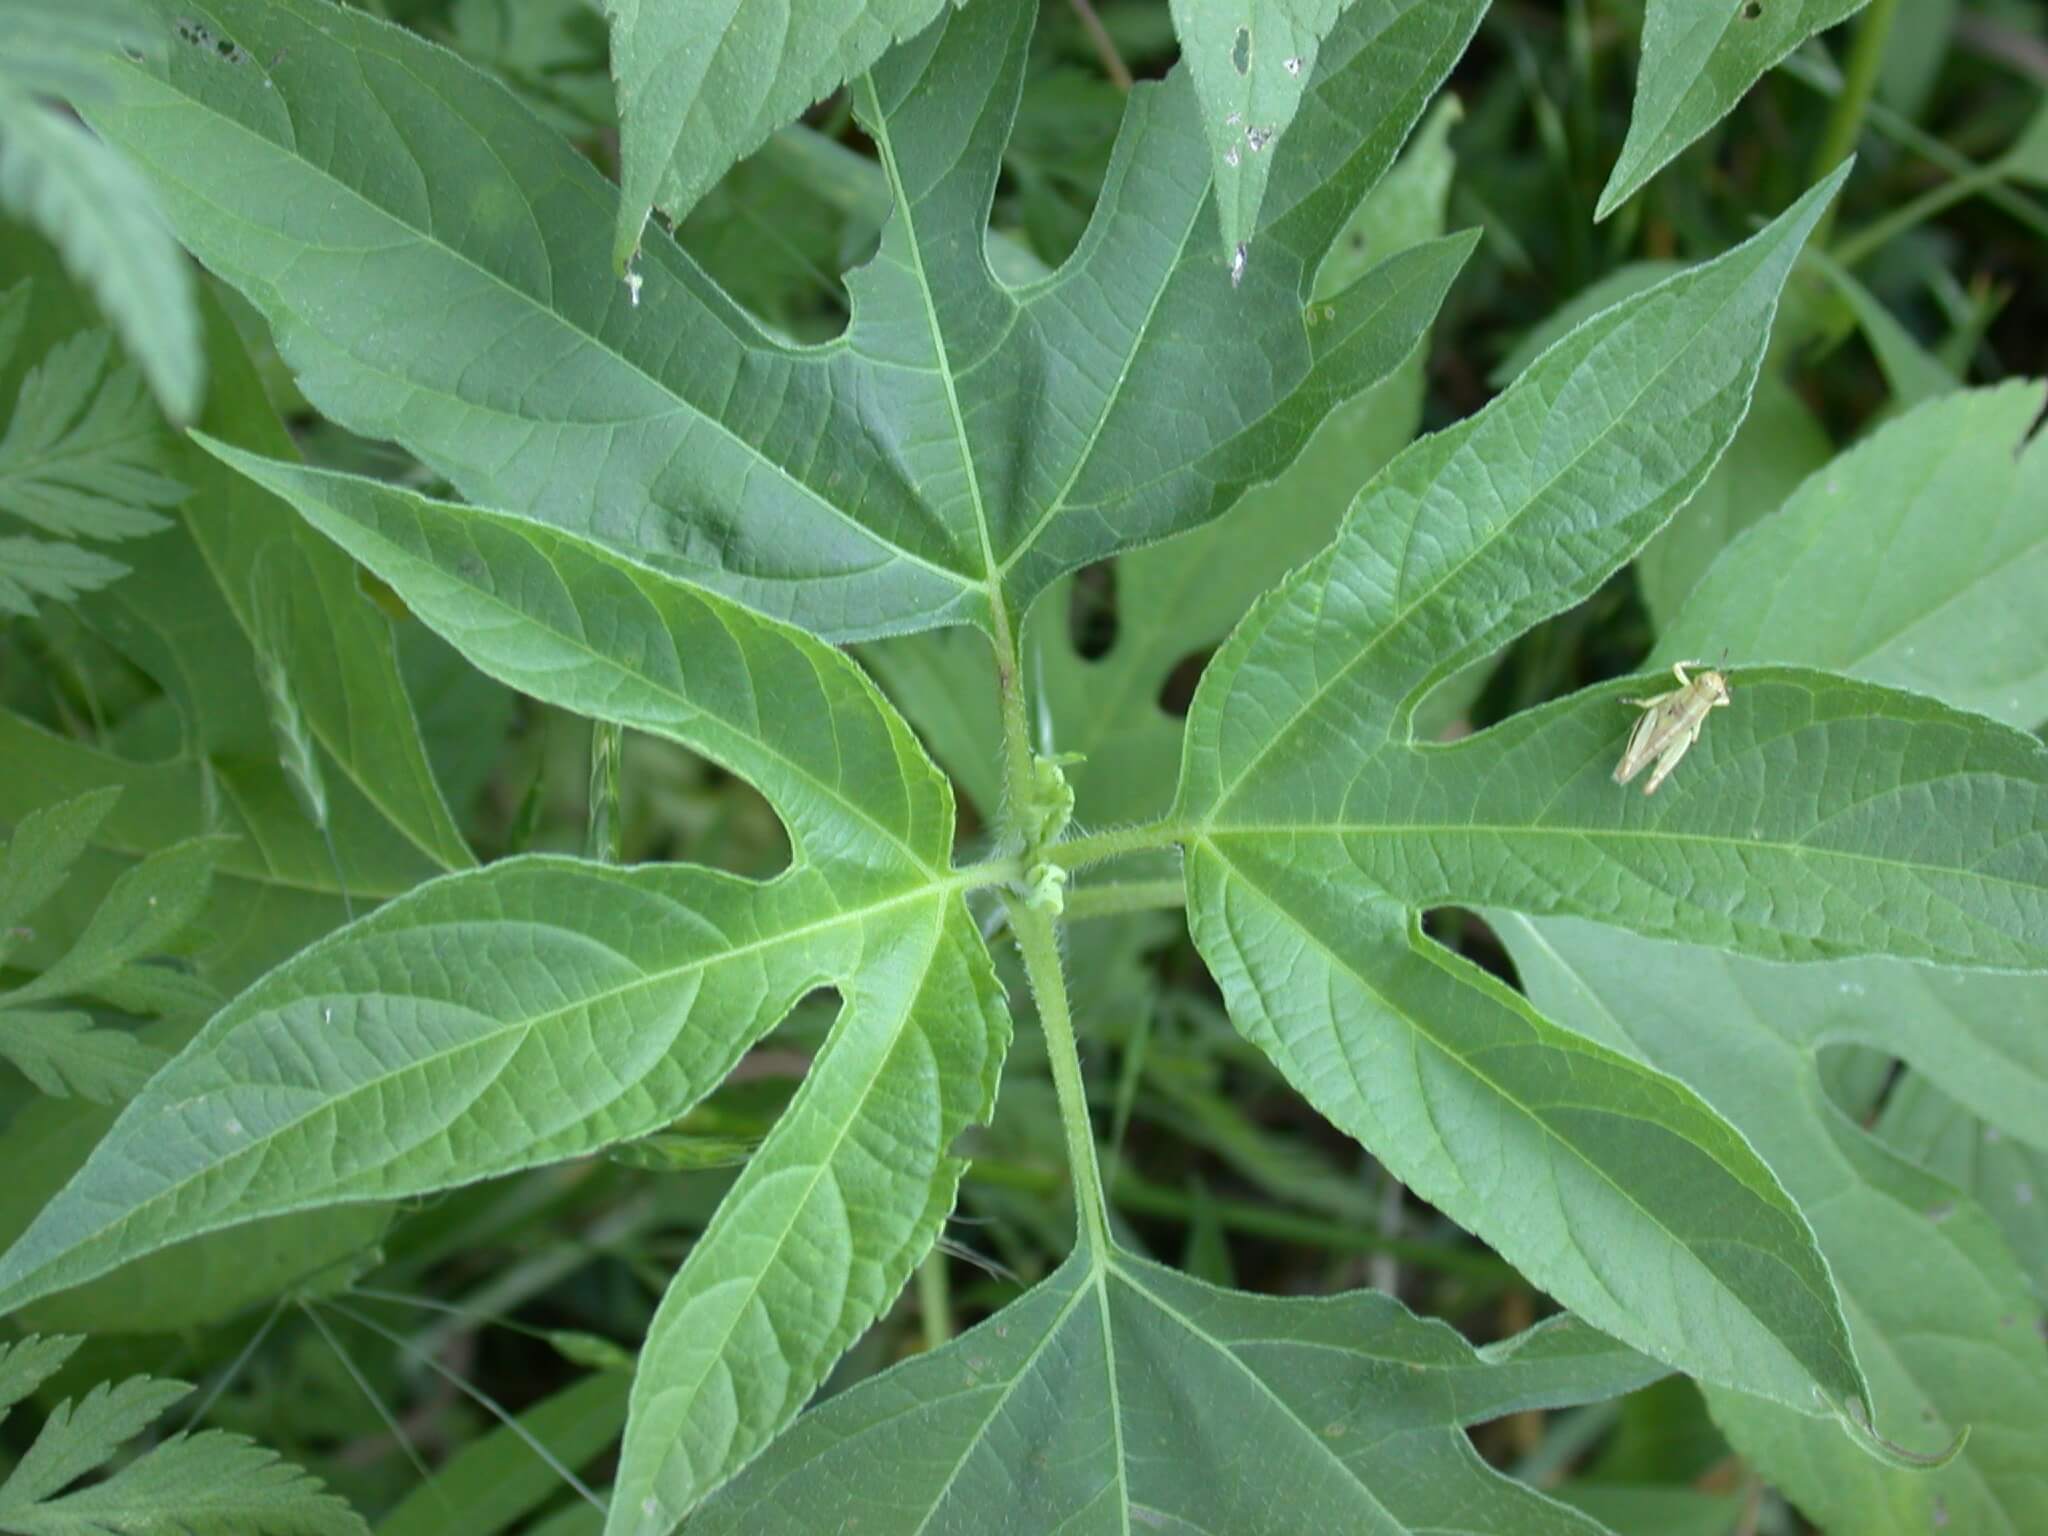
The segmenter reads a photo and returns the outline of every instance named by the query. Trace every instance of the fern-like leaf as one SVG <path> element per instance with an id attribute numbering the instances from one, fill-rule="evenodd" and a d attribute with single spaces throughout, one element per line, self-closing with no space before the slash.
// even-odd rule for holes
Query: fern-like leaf
<path id="1" fill-rule="evenodd" d="M 54 998 L 92 998 L 133 1015 L 170 1014 L 205 1009 L 216 1000 L 210 988 L 182 971 L 150 963 L 202 909 L 225 839 L 195 839 L 157 851 L 117 879 L 69 948 L 38 975 L 0 996 L 0 1058 L 10 1062 L 44 1093 L 110 1103 L 129 1098 L 162 1061 L 162 1055 L 124 1029 L 100 1027 L 84 1012 L 46 1007 Z M 22 921 L 58 891 L 92 833 L 114 804 L 115 792 L 99 791 L 25 817 L 0 860 L 0 959 L 33 933 Z"/>
<path id="2" fill-rule="evenodd" d="M 123 1445 L 192 1389 L 185 1383 L 139 1376 L 93 1387 L 82 1399 L 67 1399 L 49 1414 L 30 1447 L 0 1487 L 0 1531 L 16 1536 L 114 1536 L 118 1533 L 164 1531 L 196 1536 L 360 1536 L 368 1529 L 360 1518 L 309 1474 L 242 1436 L 216 1431 L 172 1436 L 100 1481 L 63 1491 L 108 1461 Z M 78 1337 L 31 1338 L 0 1348 L 0 1417 L 63 1366 L 81 1341 Z"/>
<path id="3" fill-rule="evenodd" d="M 32 617 L 37 598 L 65 602 L 108 585 L 128 570 L 117 559 L 73 542 L 79 539 L 111 541 L 141 537 L 169 526 L 162 512 L 182 500 L 187 490 L 166 472 L 167 435 L 137 370 L 117 356 L 107 332 L 76 332 L 53 347 L 25 377 L 0 442 L 0 510 L 54 538 L 0 535 L 0 612 Z M 0 351 L 11 351 L 30 295 L 25 281 L 0 296 Z"/>

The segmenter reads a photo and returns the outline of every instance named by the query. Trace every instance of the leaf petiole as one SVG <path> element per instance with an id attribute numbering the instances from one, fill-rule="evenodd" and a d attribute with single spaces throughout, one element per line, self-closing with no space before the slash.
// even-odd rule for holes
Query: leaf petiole
<path id="1" fill-rule="evenodd" d="M 1126 855 L 1157 850 L 1183 842 L 1189 833 L 1179 822 L 1160 820 L 1067 839 L 1046 850 L 1046 857 L 1062 867 L 1070 870 Z"/>

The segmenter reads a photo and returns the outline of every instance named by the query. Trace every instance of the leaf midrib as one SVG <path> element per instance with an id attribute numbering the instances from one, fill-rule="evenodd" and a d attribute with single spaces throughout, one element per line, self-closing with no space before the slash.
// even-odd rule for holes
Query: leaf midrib
<path id="1" fill-rule="evenodd" d="M 968 1461 L 980 1446 L 988 1424 L 1005 1406 L 1031 1374 L 1039 1359 L 1057 1340 L 1070 1318 L 1081 1306 L 1090 1291 L 1099 1287 L 1101 1275 L 1100 1267 L 1091 1267 L 1091 1272 L 1082 1278 L 1045 1328 L 1044 1333 L 993 1396 L 981 1418 L 981 1427 L 967 1440 L 961 1453 L 934 1491 L 929 1507 L 909 1536 L 923 1536 L 951 1493 Z"/>
<path id="2" fill-rule="evenodd" d="M 1320 823 L 1248 823 L 1208 824 L 1189 834 L 1204 841 L 1222 838 L 1274 836 L 1278 837 L 1402 835 L 1435 836 L 1468 834 L 1511 838 L 1562 838 L 1591 841 L 1694 844 L 1873 865 L 1886 870 L 1909 871 L 1917 875 L 1965 878 L 2041 897 L 2045 887 L 1973 868 L 1895 859 L 1843 849 L 1705 833 L 1648 831 L 1609 827 L 1543 827 L 1518 824 L 1462 823 Z M 1480 892 L 1473 899 L 1492 900 Z"/>
<path id="3" fill-rule="evenodd" d="M 1295 1424 L 1303 1440 L 1317 1450 L 1396 1529 L 1412 1532 L 1413 1528 L 1385 1504 L 1332 1447 L 1328 1439 L 1303 1421 L 1292 1405 L 1282 1399 L 1269 1382 L 1237 1354 L 1235 1350 L 1218 1340 L 1145 1284 L 1132 1271 L 1113 1263 L 1110 1272 L 1188 1333 L 1208 1346 L 1217 1357 L 1228 1361 L 1269 1403 Z M 1423 1425 L 1413 1427 L 1453 1432 L 1452 1426 Z"/>
<path id="4" fill-rule="evenodd" d="M 1147 344 L 1160 306 L 1175 274 L 1182 269 L 1201 214 L 1214 199 L 1214 187 L 1206 196 L 1196 199 L 1170 262 L 1163 271 L 1127 351 L 1120 360 L 1117 378 L 1107 391 L 1067 478 L 1029 527 L 1025 529 L 1009 555 L 992 572 L 992 583 L 1000 583 L 1020 561 L 1033 551 L 1044 530 L 1067 505 L 1067 499 L 1091 464 L 1114 410 L 1120 402 L 1138 356 Z M 1148 487 L 1140 487 L 1117 500 L 1126 500 Z M 1079 281 L 1080 271 L 1060 281 Z"/>
<path id="5" fill-rule="evenodd" d="M 934 371 L 943 388 L 953 429 L 953 440 L 968 487 L 971 508 L 983 558 L 984 575 L 980 583 L 992 605 L 997 601 L 998 570 L 980 482 L 979 469 L 961 410 L 952 360 L 925 265 L 923 247 L 898 162 L 892 121 L 879 107 L 879 97 L 869 79 L 863 84 L 873 106 L 871 135 L 889 183 L 894 217 L 902 221 L 918 294 L 924 306 L 926 324 L 934 359 Z"/>

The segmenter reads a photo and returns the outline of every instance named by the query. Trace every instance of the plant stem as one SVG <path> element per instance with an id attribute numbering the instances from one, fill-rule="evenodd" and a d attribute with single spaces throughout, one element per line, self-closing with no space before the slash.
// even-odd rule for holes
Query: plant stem
<path id="1" fill-rule="evenodd" d="M 927 1253 L 918 1270 L 918 1293 L 924 1342 L 927 1350 L 937 1350 L 951 1339 L 955 1331 L 946 1253 L 936 1246 Z"/>
<path id="2" fill-rule="evenodd" d="M 1855 150 L 1874 93 L 1899 0 L 1871 0 L 1857 24 L 1845 70 L 1845 87 L 1831 109 L 1809 180 L 1817 181 L 1832 171 Z M 1817 245 L 1825 245 L 1836 205 L 1830 204 L 1813 239 Z"/>
<path id="3" fill-rule="evenodd" d="M 1177 908 L 1185 903 L 1185 884 L 1180 878 L 1145 881 L 1118 882 L 1097 886 L 1076 888 L 1067 897 L 1064 915 L 1071 921 L 1140 911 Z"/>
<path id="4" fill-rule="evenodd" d="M 1133 75 L 1089 0 L 1070 0 L 1070 4 L 1095 50 L 1107 76 L 1121 90 L 1128 93 L 1134 86 Z"/>
<path id="5" fill-rule="evenodd" d="M 1046 857 L 1062 867 L 1071 870 L 1127 854 L 1161 849 L 1178 842 L 1185 836 L 1184 830 L 1175 824 L 1162 820 L 1131 827 L 1127 827 L 1065 840 L 1046 850 Z"/>
<path id="6" fill-rule="evenodd" d="M 1021 653 L 1001 590 L 992 583 L 990 597 L 993 632 L 991 638 L 995 651 L 1005 767 L 1005 831 L 1016 835 L 1018 841 L 1028 840 L 1018 820 L 1032 799 L 1032 748 L 1027 707 L 1025 702 Z M 1028 856 L 1036 852 L 1028 847 L 1022 851 Z"/>
<path id="7" fill-rule="evenodd" d="M 1109 1250 L 1107 1212 L 1078 1051 L 1053 922 L 1047 914 L 1020 899 L 1006 898 L 1010 919 L 1037 1006 L 1065 1133 L 1077 1216 L 1078 1240 L 1086 1242 L 1098 1257 Z"/>
<path id="8" fill-rule="evenodd" d="M 620 864 L 623 854 L 623 816 L 621 802 L 621 765 L 623 753 L 623 728 L 616 723 L 597 721 L 592 723 L 590 747 L 590 781 L 587 805 L 587 853 L 590 858 L 608 864 Z"/>

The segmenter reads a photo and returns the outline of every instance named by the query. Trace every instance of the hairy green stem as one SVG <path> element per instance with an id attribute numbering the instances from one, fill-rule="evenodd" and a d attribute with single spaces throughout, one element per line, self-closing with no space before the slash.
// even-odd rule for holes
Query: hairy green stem
<path id="1" fill-rule="evenodd" d="M 1185 903 L 1185 883 L 1177 878 L 1144 881 L 1115 882 L 1103 885 L 1077 888 L 1067 896 L 1064 916 L 1073 921 L 1139 911 L 1178 908 Z"/>
<path id="2" fill-rule="evenodd" d="M 1844 73 L 1844 88 L 1831 109 L 1809 179 L 1816 182 L 1831 172 L 1853 152 L 1862 132 L 1881 69 L 1899 0 L 1872 0 L 1859 18 Z M 1812 243 L 1825 247 L 1836 206 L 1830 204 L 1815 232 Z"/>
<path id="3" fill-rule="evenodd" d="M 1005 770 L 1005 828 L 1027 844 L 1030 838 L 1022 832 L 1024 815 L 1033 797 L 1032 744 L 1024 688 L 1021 653 L 1003 596 L 992 587 L 990 608 L 994 626 L 991 641 L 995 651 Z M 1023 850 L 1028 857 L 1036 853 L 1028 845 Z"/>
<path id="4" fill-rule="evenodd" d="M 1172 822 L 1162 820 L 1136 826 L 1119 828 L 1065 840 L 1046 850 L 1046 858 L 1062 867 L 1070 870 L 1128 854 L 1156 850 L 1175 844 L 1185 837 L 1185 829 Z"/>
<path id="5" fill-rule="evenodd" d="M 1011 924 L 1022 956 L 1044 1034 L 1066 1139 L 1077 1215 L 1078 1235 L 1098 1256 L 1109 1251 L 1107 1212 L 1077 1046 L 1053 921 L 1048 914 L 1017 897 L 1005 897 Z"/>

